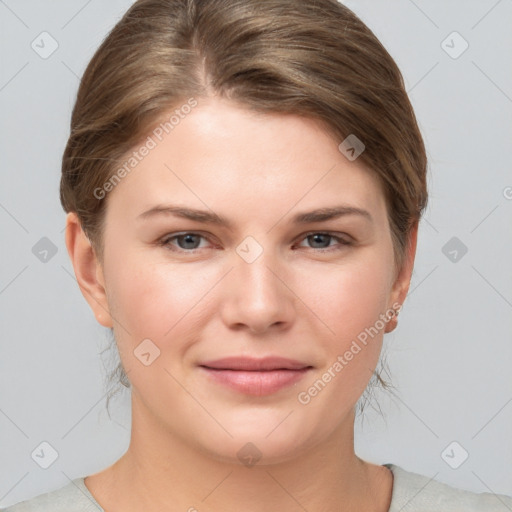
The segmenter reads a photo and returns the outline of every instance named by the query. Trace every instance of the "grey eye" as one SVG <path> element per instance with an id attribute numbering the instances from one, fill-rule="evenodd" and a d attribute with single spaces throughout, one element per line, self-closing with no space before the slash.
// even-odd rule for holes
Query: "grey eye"
<path id="1" fill-rule="evenodd" d="M 198 247 L 200 243 L 202 237 L 196 234 L 192 234 L 188 234 L 180 235 L 175 237 L 178 246 L 182 249 L 194 249 Z"/>
<path id="2" fill-rule="evenodd" d="M 333 235 L 318 233 L 311 235 L 307 236 L 306 238 L 310 244 L 314 248 L 322 248 L 329 247 Z"/>

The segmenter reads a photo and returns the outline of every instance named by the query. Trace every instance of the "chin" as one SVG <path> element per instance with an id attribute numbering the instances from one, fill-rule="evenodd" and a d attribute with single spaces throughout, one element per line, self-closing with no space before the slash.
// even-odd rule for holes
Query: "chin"
<path id="1" fill-rule="evenodd" d="M 262 438 L 256 438 L 248 431 L 245 440 L 237 439 L 231 439 L 225 442 L 201 447 L 214 459 L 224 463 L 250 467 L 256 466 L 270 466 L 280 464 L 291 461 L 307 448 L 303 445 L 304 440 L 293 437 L 289 437 L 285 440 L 280 439 L 274 440 Z"/>
<path id="2" fill-rule="evenodd" d="M 253 408 L 245 413 L 234 412 L 231 423 L 226 417 L 222 423 L 232 437 L 227 434 L 220 437 L 218 432 L 213 436 L 204 439 L 205 430 L 201 432 L 203 439 L 196 441 L 201 445 L 201 449 L 206 451 L 215 459 L 223 462 L 249 466 L 256 465 L 273 465 L 290 461 L 329 437 L 329 433 L 326 423 L 314 425 L 311 417 L 307 418 L 301 417 L 300 410 L 291 406 L 272 410 L 268 409 L 257 411 Z"/>

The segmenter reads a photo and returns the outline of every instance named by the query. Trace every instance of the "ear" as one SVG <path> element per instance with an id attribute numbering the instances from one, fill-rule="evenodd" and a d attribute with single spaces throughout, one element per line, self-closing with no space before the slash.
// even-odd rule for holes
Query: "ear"
<path id="1" fill-rule="evenodd" d="M 78 284 L 82 293 L 92 310 L 98 322 L 105 327 L 111 328 L 113 325 L 108 304 L 102 267 L 89 240 L 83 231 L 79 220 L 75 212 L 70 212 L 66 218 L 66 245 L 74 270 Z"/>
<path id="2" fill-rule="evenodd" d="M 386 324 L 385 333 L 393 331 L 396 327 L 398 321 L 397 316 L 406 298 L 409 288 L 416 254 L 418 227 L 419 222 L 417 220 L 411 228 L 405 251 L 403 263 L 396 276 L 390 296 L 390 301 L 388 305 L 388 309 L 393 309 L 398 310 L 394 317 Z"/>

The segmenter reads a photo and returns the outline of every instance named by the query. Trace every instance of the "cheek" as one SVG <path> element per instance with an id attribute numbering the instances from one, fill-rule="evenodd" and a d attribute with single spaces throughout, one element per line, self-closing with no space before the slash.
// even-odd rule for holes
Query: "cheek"
<path id="1" fill-rule="evenodd" d="M 304 300 L 321 320 L 315 341 L 319 350 L 322 354 L 322 363 L 315 377 L 301 386 L 299 400 L 301 404 L 311 404 L 304 410 L 309 413 L 317 408 L 330 410 L 328 425 L 333 426 L 357 401 L 366 387 L 377 364 L 380 354 L 385 323 L 381 320 L 381 314 L 386 312 L 390 287 L 391 260 L 382 254 L 368 252 L 364 257 L 343 266 L 332 266 L 330 272 L 321 272 L 304 276 L 301 288 Z"/>
<path id="2" fill-rule="evenodd" d="M 390 278 L 391 266 L 386 258 L 379 258 L 377 254 L 368 254 L 369 257 L 362 257 L 346 264 L 326 266 L 317 272 L 304 273 L 300 280 L 300 295 L 311 310 L 321 321 L 323 327 L 319 333 L 334 348 L 341 349 L 367 327 L 374 325 L 386 308 L 390 291 Z"/>
<path id="3" fill-rule="evenodd" d="M 110 270 L 108 283 L 110 308 L 115 320 L 116 337 L 120 345 L 120 350 L 134 349 L 143 339 L 151 339 L 161 349 L 177 351 L 185 351 L 184 344 L 169 343 L 185 331 L 192 332 L 196 323 L 194 319 L 208 302 L 208 292 L 218 279 L 218 272 L 203 269 L 199 270 L 193 265 L 172 265 L 165 261 L 159 259 L 149 263 L 147 254 L 135 254 L 130 257 L 125 254 L 120 263 Z"/>

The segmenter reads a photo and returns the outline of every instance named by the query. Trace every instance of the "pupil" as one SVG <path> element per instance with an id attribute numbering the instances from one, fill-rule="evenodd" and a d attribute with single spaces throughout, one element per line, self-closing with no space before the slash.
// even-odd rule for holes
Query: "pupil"
<path id="1" fill-rule="evenodd" d="M 193 249 L 198 247 L 199 243 L 197 236 L 198 235 L 189 234 L 185 235 L 182 235 L 182 236 L 178 238 L 178 244 L 181 248 L 186 249 Z M 196 237 L 195 239 L 193 238 Z"/>
<path id="2" fill-rule="evenodd" d="M 310 239 L 312 239 L 312 243 L 313 247 L 329 247 L 330 235 L 322 234 L 316 234 L 310 236 Z"/>

